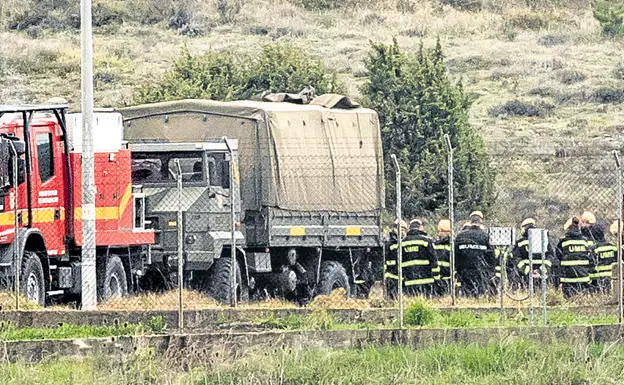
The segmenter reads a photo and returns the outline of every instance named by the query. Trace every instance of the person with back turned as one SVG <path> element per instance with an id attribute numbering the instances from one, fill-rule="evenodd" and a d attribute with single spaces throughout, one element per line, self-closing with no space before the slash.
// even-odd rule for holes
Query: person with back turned
<path id="1" fill-rule="evenodd" d="M 581 220 L 575 216 L 565 224 L 564 228 L 566 231 L 565 237 L 561 238 L 557 246 L 558 266 L 559 273 L 558 274 L 564 297 L 569 298 L 580 293 L 589 291 L 591 282 L 590 273 L 592 270 L 592 264 L 590 256 L 590 247 L 588 241 L 582 233 L 581 228 Z"/>
<path id="2" fill-rule="evenodd" d="M 450 237 L 451 225 L 450 220 L 444 219 L 439 221 L 438 226 L 438 236 L 434 244 L 434 246 L 437 262 L 437 270 L 434 275 L 436 282 L 435 286 L 436 294 L 441 296 L 450 293 L 451 274 L 450 253 L 451 255 Z"/>
<path id="3" fill-rule="evenodd" d="M 402 244 L 403 248 L 403 262 L 402 264 L 405 288 L 407 293 L 411 295 L 419 295 L 430 296 L 433 292 L 434 277 L 433 272 L 437 265 L 434 249 L 434 243 L 424 230 L 423 224 L 421 220 L 415 219 L 410 222 L 409 230 Z"/>
<path id="4" fill-rule="evenodd" d="M 470 214 L 470 225 L 468 226 L 457 235 L 455 242 L 456 267 L 458 279 L 464 294 L 470 296 L 479 296 L 488 293 L 493 293 L 494 285 L 493 279 L 495 275 L 495 270 L 497 263 L 494 253 L 489 241 L 489 237 L 484 227 L 483 220 L 483 215 L 480 211 L 476 211 Z"/>
<path id="5" fill-rule="evenodd" d="M 611 286 L 612 270 L 617 261 L 617 246 L 610 242 L 606 238 L 606 225 L 603 223 L 593 225 L 592 232 L 594 239 L 594 246 L 592 255 L 594 264 L 594 268 L 590 276 L 592 280 L 592 286 L 595 291 L 606 294 L 609 293 Z M 617 238 L 617 221 L 611 230 L 615 230 L 615 235 Z"/>
<path id="6" fill-rule="evenodd" d="M 521 225 L 522 236 L 517 241 L 512 251 L 512 258 L 515 272 L 512 276 L 517 280 L 516 283 L 517 287 L 528 288 L 528 277 L 530 273 L 529 246 L 529 230 L 535 228 L 536 222 L 534 218 L 526 218 Z M 533 254 L 533 274 L 536 279 L 541 279 L 541 268 L 543 264 L 546 271 L 545 279 L 552 282 L 553 274 L 552 274 L 554 258 L 554 252 L 549 242 L 545 255 L 546 259 L 542 259 L 542 254 Z M 536 285 L 540 284 L 538 281 Z"/>
<path id="7" fill-rule="evenodd" d="M 407 232 L 407 224 L 403 221 L 400 222 L 396 221 L 389 235 L 388 250 L 386 254 L 384 277 L 385 277 L 387 293 L 390 298 L 394 298 L 397 294 L 399 276 L 398 275 L 398 243 L 399 237 L 404 238 Z"/>

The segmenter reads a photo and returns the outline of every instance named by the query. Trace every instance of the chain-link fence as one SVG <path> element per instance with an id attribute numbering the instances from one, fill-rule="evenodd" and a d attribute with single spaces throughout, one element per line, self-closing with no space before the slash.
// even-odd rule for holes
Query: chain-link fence
<path id="1" fill-rule="evenodd" d="M 83 211 L 80 179 L 64 187 L 63 166 L 78 176 L 80 151 L 72 152 L 64 159 L 50 132 L 32 132 L 30 153 L 15 150 L 10 154 L 12 179 L 19 187 L 6 197 L 2 221 L 6 243 L 20 245 L 3 253 L 3 281 L 11 293 L 2 303 L 4 309 L 30 309 L 45 305 L 79 304 L 83 287 L 97 290 L 99 310 L 132 310 L 179 311 L 182 326 L 184 310 L 232 306 L 357 308 L 402 306 L 423 298 L 437 306 L 525 306 L 545 281 L 549 304 L 582 303 L 605 305 L 613 302 L 609 268 L 613 265 L 619 213 L 618 175 L 612 154 L 569 156 L 561 151 L 553 154 L 502 154 L 489 156 L 497 179 L 493 206 L 455 214 L 453 189 L 448 189 L 450 207 L 408 218 L 403 215 L 401 202 L 384 208 L 386 182 L 381 142 L 375 119 L 364 112 L 337 111 L 318 121 L 308 110 L 266 111 L 274 120 L 247 119 L 248 106 L 232 106 L 232 115 L 188 114 L 158 114 L 156 120 L 139 117 L 126 124 L 129 147 L 95 152 L 96 202 L 97 279 L 83 284 L 80 255 Z M 548 229 L 548 247 L 542 252 L 529 253 L 528 228 Z M 571 241 L 577 253 L 585 246 L 588 262 L 566 261 L 565 242 Z M 575 296 L 563 289 L 562 283 L 577 283 Z M 573 239 L 565 233 L 576 227 L 584 238 Z M 395 218 L 405 221 L 404 230 L 398 231 Z M 154 130 L 154 125 L 168 127 L 172 133 Z M 451 151 L 440 162 L 453 163 Z M 219 107 L 202 104 L 194 107 L 210 110 Z M 208 131 L 210 139 L 196 139 Z M 576 215 L 580 223 L 566 223 Z M 167 141 L 149 135 L 166 135 Z M 215 126 L 228 128 L 215 133 Z M 562 267 L 571 267 L 564 277 Z M 453 181 L 451 166 L 447 178 Z"/>
<path id="2" fill-rule="evenodd" d="M 522 155 L 512 154 L 491 155 L 491 164 L 496 174 L 496 194 L 493 206 L 483 215 L 480 207 L 453 222 L 450 229 L 443 220 L 449 216 L 437 217 L 424 213 L 411 222 L 404 217 L 407 234 L 401 241 L 403 256 L 403 278 L 396 274 L 396 279 L 402 278 L 407 299 L 401 305 L 407 306 L 415 300 L 431 300 L 444 305 L 493 306 L 508 307 L 529 306 L 533 322 L 533 306 L 574 304 L 601 307 L 618 304 L 612 272 L 617 264 L 618 218 L 620 214 L 618 167 L 612 153 L 570 157 L 563 153 Z M 448 284 L 439 279 L 446 278 L 449 282 L 453 275 L 448 268 L 455 271 L 457 282 L 454 292 L 459 295 L 457 302 L 449 296 Z M 546 230 L 543 249 L 537 246 L 542 241 L 528 240 L 532 228 Z M 451 229 L 457 233 L 454 247 L 450 245 Z M 398 257 L 396 252 L 389 256 L 388 267 Z M 433 257 L 427 249 L 428 242 L 433 244 Z M 457 254 L 456 261 L 451 257 L 450 248 Z M 392 277 L 395 270 L 389 269 L 386 276 Z"/>

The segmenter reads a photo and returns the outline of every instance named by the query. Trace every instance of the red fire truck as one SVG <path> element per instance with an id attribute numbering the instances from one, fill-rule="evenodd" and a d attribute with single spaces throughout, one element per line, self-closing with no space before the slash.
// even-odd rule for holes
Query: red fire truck
<path id="1" fill-rule="evenodd" d="M 81 114 L 67 114 L 67 105 L 10 106 L 0 105 L 0 273 L 4 284 L 10 286 L 19 281 L 20 292 L 29 299 L 42 305 L 55 298 L 78 299 L 81 291 L 81 249 L 82 243 Z M 138 279 L 143 274 L 143 262 L 150 244 L 154 243 L 154 231 L 144 229 L 144 197 L 133 186 L 131 180 L 131 155 L 122 139 L 121 115 L 109 112 L 95 115 L 94 130 L 96 202 L 96 263 L 98 300 L 106 300 L 113 296 L 121 296 L 136 288 Z"/>

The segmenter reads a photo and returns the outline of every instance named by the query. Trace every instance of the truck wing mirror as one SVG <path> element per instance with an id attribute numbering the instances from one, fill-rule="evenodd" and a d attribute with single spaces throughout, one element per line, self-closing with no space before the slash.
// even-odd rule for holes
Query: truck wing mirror
<path id="1" fill-rule="evenodd" d="M 25 154 L 26 150 L 25 142 L 21 140 L 12 140 L 13 145 L 18 155 L 22 155 Z"/>

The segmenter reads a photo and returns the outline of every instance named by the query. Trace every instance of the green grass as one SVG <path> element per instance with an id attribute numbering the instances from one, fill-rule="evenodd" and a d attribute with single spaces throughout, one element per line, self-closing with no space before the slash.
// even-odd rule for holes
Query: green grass
<path id="1" fill-rule="evenodd" d="M 455 328 L 485 328 L 508 327 L 526 327 L 530 325 L 530 320 L 528 309 L 512 315 L 502 315 L 498 312 L 479 312 L 467 310 L 442 311 L 422 305 L 418 311 L 426 312 L 426 317 L 418 317 L 414 308 L 406 308 L 405 313 L 405 327 L 446 329 Z M 313 311 L 309 316 L 291 315 L 285 318 L 279 318 L 272 315 L 262 318 L 256 319 L 254 323 L 267 329 L 290 330 L 346 330 L 392 328 L 397 328 L 400 324 L 395 320 L 389 320 L 383 323 L 351 323 L 339 322 L 327 311 Z M 547 326 L 582 326 L 604 324 L 616 324 L 618 320 L 616 315 L 603 314 L 587 315 L 577 314 L 570 310 L 555 310 L 547 312 Z M 535 325 L 542 326 L 542 315 L 541 310 L 535 309 Z"/>
<path id="2" fill-rule="evenodd" d="M 53 328 L 17 327 L 12 324 L 6 324 L 0 325 L 0 341 L 37 340 L 53 340 L 62 339 L 85 338 L 111 337 L 122 336 L 132 336 L 159 333 L 166 329 L 166 324 L 162 317 L 153 317 L 149 322 L 145 323 L 132 324 L 126 323 L 110 326 L 75 325 L 71 324 L 62 324 L 57 327 Z"/>
<path id="3" fill-rule="evenodd" d="M 602 384 L 619 383 L 624 369 L 624 345 L 573 345 L 562 343 L 545 345 L 520 339 L 486 345 L 448 344 L 417 350 L 401 347 L 387 347 L 340 350 L 323 349 L 258 351 L 236 360 L 220 357 L 211 361 L 209 367 L 179 367 L 171 365 L 147 351 L 140 351 L 130 359 L 104 359 L 97 357 L 80 360 L 61 359 L 34 365 L 22 362 L 0 364 L 0 377 L 6 385 L 39 384 L 59 385 L 106 384 L 189 384 L 196 385 L 319 384 L 463 384 Z"/>

